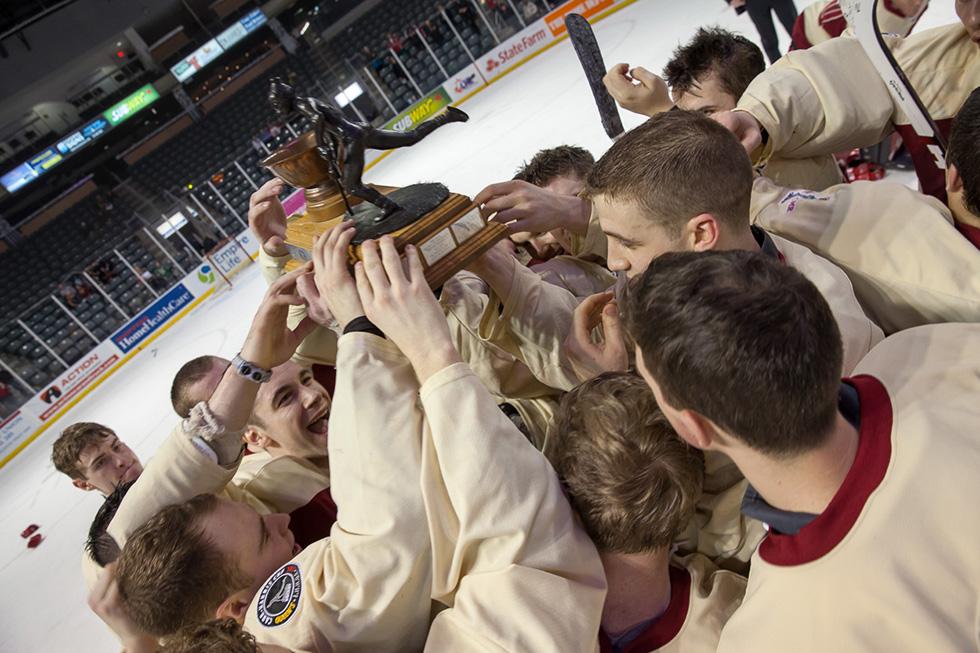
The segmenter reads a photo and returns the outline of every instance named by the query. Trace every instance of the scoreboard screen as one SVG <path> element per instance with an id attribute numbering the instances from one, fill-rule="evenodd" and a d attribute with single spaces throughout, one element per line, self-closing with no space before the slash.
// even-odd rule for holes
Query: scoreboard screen
<path id="1" fill-rule="evenodd" d="M 103 113 L 103 117 L 113 126 L 117 125 L 148 106 L 157 100 L 160 96 L 151 84 L 147 84 Z"/>

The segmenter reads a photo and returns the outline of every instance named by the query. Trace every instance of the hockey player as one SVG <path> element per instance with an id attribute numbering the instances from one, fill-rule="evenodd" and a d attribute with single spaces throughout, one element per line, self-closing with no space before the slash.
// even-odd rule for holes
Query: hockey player
<path id="1" fill-rule="evenodd" d="M 870 315 L 889 333 L 928 323 L 955 322 L 980 322 L 980 228 L 969 227 L 980 220 L 980 89 L 974 90 L 956 116 L 947 153 L 947 187 L 948 206 L 899 184 L 862 182 L 837 186 L 819 194 L 780 187 L 765 179 L 756 179 L 753 191 L 752 222 L 810 248 L 843 267 L 854 284 L 856 295 Z"/>
<path id="2" fill-rule="evenodd" d="M 610 93 L 623 108 L 647 116 L 652 116 L 675 107 L 712 114 L 733 109 L 751 81 L 766 69 L 762 53 L 756 45 L 744 37 L 720 28 L 700 28 L 692 40 L 676 49 L 664 69 L 664 79 L 641 67 L 630 69 L 627 64 L 616 64 L 602 80 Z M 840 170 L 833 156 L 827 155 L 809 159 L 772 157 L 765 161 L 762 172 L 780 183 L 790 186 L 819 190 L 843 181 Z M 673 99 L 668 94 L 668 85 Z"/>
<path id="3" fill-rule="evenodd" d="M 588 179 L 588 191 L 608 242 L 608 269 L 628 277 L 640 275 L 652 259 L 666 251 L 728 249 L 746 249 L 764 252 L 804 272 L 818 284 L 832 306 L 845 340 L 844 372 L 848 372 L 884 335 L 865 315 L 854 296 L 850 281 L 839 268 L 802 247 L 749 225 L 752 167 L 735 139 L 710 119 L 696 112 L 674 111 L 660 114 L 621 137 L 599 161 Z M 598 372 L 625 369 L 628 353 L 620 337 L 609 333 L 599 344 L 592 340 L 592 330 L 601 321 L 606 331 L 618 329 L 617 309 L 611 292 L 594 296 L 579 305 L 571 296 L 536 283 L 528 274 L 491 252 L 471 266 L 502 299 L 509 328 L 521 344 L 521 354 L 537 377 L 565 391 Z M 484 207 L 486 211 L 500 210 L 504 198 L 492 198 Z M 546 211 L 537 211 L 525 221 L 542 220 Z M 568 341 L 560 354 L 556 343 Z M 549 218 L 563 218 L 555 212 Z"/>
<path id="4" fill-rule="evenodd" d="M 557 404 L 558 391 L 537 380 L 518 357 L 518 349 L 499 317 L 499 300 L 491 294 L 485 282 L 472 274 L 463 272 L 450 279 L 441 289 L 440 297 L 455 343 L 469 365 L 484 381 L 488 389 L 527 431 L 529 438 L 539 446 L 543 446 L 547 429 Z M 286 228 L 286 217 L 277 198 L 283 182 L 271 179 L 252 195 L 250 202 L 249 222 L 261 245 L 259 260 L 267 281 L 271 283 L 281 275 L 290 257 L 281 242 Z M 296 359 L 306 364 L 334 365 L 337 333 L 340 328 L 332 316 L 324 314 L 314 316 L 320 326 L 300 346 Z M 305 304 L 290 308 L 289 324 L 294 325 L 307 316 L 308 308 L 319 306 L 318 293 L 310 274 L 298 278 L 298 289 L 306 299 Z M 548 195 L 560 200 L 562 196 L 549 192 Z"/>
<path id="5" fill-rule="evenodd" d="M 637 366 L 678 435 L 701 450 L 724 452 L 740 467 L 751 485 L 742 510 L 768 523 L 770 531 L 753 557 L 744 602 L 724 627 L 718 651 L 820 651 L 963 651 L 976 649 L 980 563 L 972 535 L 980 530 L 974 499 L 980 489 L 980 442 L 975 436 L 980 419 L 980 325 L 948 324 L 909 329 L 884 340 L 858 366 L 853 377 L 840 380 L 840 337 L 832 313 L 817 288 L 796 270 L 757 253 L 732 251 L 705 254 L 675 253 L 657 258 L 631 286 L 625 312 L 627 329 L 636 343 Z M 937 470 L 928 483 L 922 483 L 925 469 Z"/>
<path id="6" fill-rule="evenodd" d="M 745 589 L 745 578 L 729 571 L 721 571 L 701 554 L 674 555 L 674 545 L 693 521 L 699 527 L 702 515 L 696 513 L 704 481 L 704 460 L 698 451 L 678 438 L 664 417 L 643 380 L 633 374 L 607 373 L 580 385 L 563 397 L 547 453 L 570 495 L 572 504 L 599 550 L 608 585 L 600 635 L 600 651 L 635 653 L 688 651 L 714 653 L 723 626 L 740 603 Z"/>
<path id="7" fill-rule="evenodd" d="M 94 422 L 80 422 L 71 425 L 64 430 L 52 446 L 52 462 L 57 470 L 69 477 L 76 488 L 86 491 L 96 491 L 105 496 L 110 495 L 118 484 L 135 480 L 144 469 L 138 457 L 109 427 Z"/>
<path id="8" fill-rule="evenodd" d="M 900 134 L 913 159 L 923 192 L 946 201 L 944 174 L 923 139 L 917 136 L 855 37 L 840 37 L 804 51 L 790 53 L 750 83 L 734 111 L 717 117 L 738 135 L 756 163 L 762 165 L 773 156 L 805 159 L 877 143 L 894 130 Z M 903 39 L 887 39 L 896 60 L 944 135 L 948 135 L 952 119 L 971 91 L 980 85 L 980 0 L 953 0 L 961 23 L 927 30 Z"/>
<path id="9" fill-rule="evenodd" d="M 407 278 L 390 237 L 366 245 L 364 264 L 357 267 L 357 289 L 346 271 L 346 246 L 336 229 L 318 254 L 318 283 L 333 314 L 347 325 L 339 344 L 338 386 L 330 445 L 336 494 L 344 509 L 330 539 L 318 542 L 290 560 L 293 547 L 283 520 L 258 515 L 206 496 L 164 510 L 138 531 L 125 546 L 118 572 L 119 594 L 135 622 L 158 634 L 214 614 L 238 616 L 258 639 L 301 651 L 358 646 L 372 650 L 418 650 L 425 638 L 427 650 L 591 650 L 590 637 L 597 629 L 605 585 L 594 547 L 575 522 L 547 462 L 506 419 L 452 346 L 444 317 L 427 287 L 416 250 L 410 248 Z M 208 403 L 199 406 L 171 442 L 184 460 L 184 470 L 170 473 L 166 502 L 200 489 L 202 474 L 186 475 L 209 451 L 219 462 L 235 458 L 236 429 L 244 425 L 255 390 L 244 377 L 228 375 Z M 282 327 L 286 313 L 269 302 L 299 301 L 288 284 L 298 275 L 290 273 L 272 285 L 241 354 L 269 367 L 290 355 L 298 340 Z M 208 549 L 213 563 L 173 576 L 183 555 L 203 556 Z M 430 595 L 449 607 L 435 618 L 428 633 Z M 396 345 L 371 334 L 377 330 L 362 312 L 393 338 Z M 117 518 L 123 528 L 132 522 L 125 502 Z M 170 551 L 156 542 L 176 537 L 183 544 Z M 172 585 L 146 573 L 160 565 Z M 191 533 L 174 535 L 179 523 Z M 213 542 L 201 542 L 201 529 Z M 428 534 L 433 534 L 430 564 Z"/>
<path id="10" fill-rule="evenodd" d="M 254 504 L 262 504 L 268 511 L 290 514 L 292 530 L 298 542 L 304 545 L 325 537 L 336 518 L 336 508 L 329 490 L 329 468 L 327 458 L 327 417 L 330 406 L 330 395 L 315 379 L 309 367 L 290 360 L 273 369 L 269 382 L 263 385 L 243 437 L 248 453 L 243 459 L 230 483 Z M 171 395 L 176 412 L 186 419 L 193 405 L 210 398 L 231 362 L 216 356 L 201 356 L 183 365 L 172 382 Z"/>

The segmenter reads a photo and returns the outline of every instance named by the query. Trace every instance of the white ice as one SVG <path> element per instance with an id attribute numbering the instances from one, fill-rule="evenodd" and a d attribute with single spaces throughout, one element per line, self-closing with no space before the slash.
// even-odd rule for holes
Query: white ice
<path id="1" fill-rule="evenodd" d="M 86 532 L 101 500 L 97 494 L 78 491 L 50 463 L 50 446 L 62 428 L 76 421 L 96 421 L 112 427 L 146 462 L 177 420 L 169 405 L 169 386 L 174 373 L 188 359 L 208 353 L 231 357 L 242 343 L 250 318 L 264 287 L 255 265 L 234 279 L 234 288 L 201 305 L 193 314 L 181 320 L 95 390 L 0 471 L 0 502 L 3 528 L 0 532 L 0 651 L 11 653 L 120 650 L 114 638 L 86 606 L 79 561 Z M 418 146 L 392 154 L 369 172 L 368 181 L 399 186 L 419 181 L 439 180 L 458 192 L 473 195 L 488 183 L 509 179 L 517 167 L 539 149 L 565 143 L 584 145 L 598 157 L 610 144 L 599 123 L 591 95 L 570 45 L 567 41 L 545 52 L 461 105 L 472 117 L 468 124 L 439 130 Z M 660 71 L 674 47 L 690 38 L 699 25 L 720 25 L 759 40 L 747 16 L 736 17 L 721 0 L 640 0 L 597 24 L 595 30 L 607 65 L 623 62 Z M 917 30 L 956 21 L 952 0 L 934 0 Z M 36 550 L 28 550 L 19 532 L 30 523 L 38 523 L 46 539 Z M 642 118 L 623 112 L 623 121 L 627 128 L 640 124 Z M 783 47 L 789 40 L 780 30 Z"/>

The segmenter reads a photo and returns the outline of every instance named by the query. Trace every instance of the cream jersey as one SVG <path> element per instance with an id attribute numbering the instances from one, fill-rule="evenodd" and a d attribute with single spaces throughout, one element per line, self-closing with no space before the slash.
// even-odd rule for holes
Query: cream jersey
<path id="1" fill-rule="evenodd" d="M 746 584 L 744 577 L 730 571 L 720 570 L 702 555 L 695 554 L 673 560 L 670 567 L 671 595 L 666 611 L 622 649 L 622 653 L 715 653 L 723 626 L 742 602 Z M 600 653 L 610 653 L 614 650 L 610 640 L 604 633 L 600 633 Z"/>
<path id="2" fill-rule="evenodd" d="M 975 551 L 980 529 L 976 498 L 980 492 L 980 441 L 977 437 L 980 411 L 980 325 L 946 324 L 912 328 L 887 338 L 859 364 L 851 381 L 860 396 L 859 446 L 852 467 L 828 507 L 795 535 L 769 533 L 753 558 L 745 600 L 723 630 L 719 652 L 927 651 L 931 653 L 977 651 L 980 645 L 980 558 Z"/>
<path id="3" fill-rule="evenodd" d="M 912 153 L 923 192 L 945 200 L 943 171 L 937 168 L 923 141 L 911 130 L 907 118 L 894 101 L 856 38 L 841 36 L 807 50 L 790 52 L 753 80 L 740 99 L 736 110 L 746 111 L 756 118 L 768 134 L 768 142 L 754 153 L 754 161 L 762 164 L 775 154 L 784 158 L 806 159 L 875 144 L 897 128 Z M 904 39 L 888 38 L 893 54 L 940 129 L 947 136 L 951 121 L 972 90 L 980 85 L 980 50 L 959 23 L 916 33 Z"/>
<path id="4" fill-rule="evenodd" d="M 702 493 L 696 504 L 695 513 L 687 527 L 675 543 L 676 551 L 681 554 L 697 552 L 708 558 L 718 567 L 744 575 L 748 573 L 749 561 L 766 533 L 765 527 L 761 522 L 741 513 L 741 505 L 748 483 L 736 465 L 725 455 L 716 451 L 704 451 L 705 473 Z"/>
<path id="5" fill-rule="evenodd" d="M 580 382 L 562 346 L 571 331 L 574 311 L 579 301 L 568 291 L 546 283 L 515 261 L 510 289 L 501 299 L 504 308 L 501 315 L 520 350 L 520 357 L 535 377 L 548 386 L 567 391 Z M 883 332 L 866 315 L 855 297 L 852 285 L 846 274 L 832 263 L 800 245 L 771 234 L 770 235 L 783 260 L 803 274 L 820 290 L 834 314 L 841 332 L 844 349 L 844 374 L 849 373 L 860 359 L 883 337 Z"/>
<path id="6" fill-rule="evenodd" d="M 605 595 L 605 576 L 595 547 L 578 523 L 551 466 L 500 411 L 471 369 L 459 362 L 433 375 L 422 387 L 420 396 L 428 427 L 423 431 L 421 484 L 432 545 L 432 598 L 447 608 L 434 617 L 425 647 L 425 651 L 462 653 L 468 651 L 560 651 L 567 653 L 594 651 Z"/>
<path id="7" fill-rule="evenodd" d="M 791 189 L 779 186 L 764 178 L 758 178 L 753 186 L 752 219 L 759 226 L 805 246 L 841 267 L 853 283 L 856 296 L 871 317 L 889 333 L 924 324 L 948 322 L 980 322 L 980 251 L 955 228 L 950 210 L 936 199 L 916 192 L 903 185 L 884 182 L 858 182 L 833 187 L 821 193 Z"/>
<path id="8" fill-rule="evenodd" d="M 411 368 L 392 343 L 363 332 L 345 335 L 339 342 L 337 387 L 330 416 L 330 477 L 333 495 L 342 509 L 328 539 L 315 542 L 271 577 L 281 583 L 273 594 L 256 594 L 246 616 L 246 627 L 260 642 L 275 643 L 295 651 L 394 651 L 422 649 L 429 620 L 431 571 L 428 538 L 419 483 L 421 418 L 416 406 L 418 386 Z M 185 501 L 198 494 L 221 491 L 226 497 L 251 503 L 260 513 L 268 511 L 263 502 L 229 483 L 238 464 L 223 468 L 197 448 L 192 438 L 221 428 L 201 405 L 172 433 L 127 494 L 108 530 L 123 545 L 128 535 L 164 506 Z M 289 596 L 284 607 L 272 600 Z"/>

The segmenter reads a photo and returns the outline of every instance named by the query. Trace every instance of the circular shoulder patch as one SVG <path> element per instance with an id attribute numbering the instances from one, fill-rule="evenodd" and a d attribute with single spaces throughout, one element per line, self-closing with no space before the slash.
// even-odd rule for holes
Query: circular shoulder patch
<path id="1" fill-rule="evenodd" d="M 288 621 L 297 610 L 302 589 L 302 583 L 300 569 L 297 563 L 291 561 L 272 574 L 259 592 L 257 604 L 257 619 L 264 627 L 273 627 L 282 625 Z"/>

